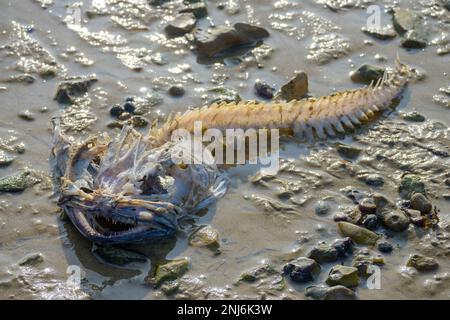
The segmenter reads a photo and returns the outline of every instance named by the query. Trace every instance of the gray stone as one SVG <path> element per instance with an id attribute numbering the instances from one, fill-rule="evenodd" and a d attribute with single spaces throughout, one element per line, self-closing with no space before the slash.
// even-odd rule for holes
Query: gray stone
<path id="1" fill-rule="evenodd" d="M 97 80 L 95 76 L 90 76 L 88 77 L 74 77 L 62 82 L 58 86 L 56 95 L 54 99 L 62 104 L 70 104 L 74 103 L 76 98 L 81 96 L 85 94 L 89 89 Z"/>
<path id="2" fill-rule="evenodd" d="M 354 267 L 345 266 L 341 265 L 336 265 L 331 269 L 327 279 L 326 278 L 326 283 L 331 286 L 340 285 L 347 287 L 355 287 L 359 285 L 359 280 L 358 269 Z"/>
<path id="3" fill-rule="evenodd" d="M 404 231 L 409 228 L 408 227 L 410 222 L 409 219 L 406 214 L 399 210 L 394 210 L 396 211 L 388 211 L 381 214 L 381 220 L 383 225 L 388 229 L 396 232 L 400 232 Z"/>
<path id="4" fill-rule="evenodd" d="M 380 187 L 384 185 L 384 178 L 381 176 L 377 174 L 370 174 L 365 177 L 365 181 L 367 185 L 374 187 Z"/>
<path id="5" fill-rule="evenodd" d="M 319 242 L 318 244 L 314 246 L 308 254 L 309 258 L 313 259 L 320 264 L 323 263 L 333 262 L 337 260 L 338 258 L 338 253 L 336 249 L 332 246 L 329 245 L 325 242 Z"/>
<path id="6" fill-rule="evenodd" d="M 181 36 L 189 32 L 195 27 L 196 23 L 196 19 L 194 14 L 190 12 L 186 12 L 188 13 L 183 13 L 174 18 L 165 28 L 165 32 L 170 36 Z"/>
<path id="7" fill-rule="evenodd" d="M 18 114 L 19 118 L 26 121 L 31 121 L 35 120 L 34 114 L 29 110 L 28 109 L 23 111 Z"/>
<path id="8" fill-rule="evenodd" d="M 8 153 L 2 150 L 0 150 L 0 167 L 4 167 L 8 166 L 14 161 L 16 157 L 11 155 Z"/>
<path id="9" fill-rule="evenodd" d="M 312 286 L 305 289 L 305 294 L 306 296 L 316 300 L 356 300 L 357 297 L 354 291 L 344 286 L 338 285 L 333 287 L 319 286 Z"/>
<path id="10" fill-rule="evenodd" d="M 418 25 L 422 23 L 422 17 L 417 13 L 411 10 L 407 9 L 398 8 L 394 10 L 393 19 L 393 24 L 398 33 L 405 33 L 408 31 L 412 30 Z"/>
<path id="11" fill-rule="evenodd" d="M 385 71 L 385 69 L 380 67 L 379 67 L 366 64 L 358 68 L 356 71 L 352 72 L 351 76 L 351 80 L 355 82 L 369 84 L 373 81 L 374 82 L 378 81 L 381 77 L 382 78 Z"/>
<path id="12" fill-rule="evenodd" d="M 348 222 L 339 222 L 338 227 L 341 233 L 346 236 L 350 237 L 355 243 L 363 245 L 374 245 L 378 241 L 379 237 L 376 233 Z"/>
<path id="13" fill-rule="evenodd" d="M 20 192 L 40 182 L 42 180 L 38 176 L 35 171 L 31 170 L 23 170 L 6 177 L 0 179 L 0 192 Z"/>
<path id="14" fill-rule="evenodd" d="M 375 214 L 377 209 L 377 208 L 372 198 L 364 198 L 359 202 L 358 207 L 361 213 L 364 214 Z"/>
<path id="15" fill-rule="evenodd" d="M 388 253 L 392 252 L 393 248 L 393 247 L 389 242 L 385 241 L 380 241 L 378 244 L 378 250 L 383 253 Z"/>
<path id="16" fill-rule="evenodd" d="M 206 17 L 208 13 L 206 3 L 203 1 L 198 1 L 200 2 L 190 3 L 186 4 L 186 5 L 178 11 L 181 13 L 191 13 L 198 19 L 200 19 Z"/>
<path id="17" fill-rule="evenodd" d="M 342 157 L 354 160 L 355 159 L 359 156 L 362 151 L 361 149 L 353 146 L 340 143 L 335 144 L 337 151 Z"/>
<path id="18" fill-rule="evenodd" d="M 401 44 L 404 48 L 417 49 L 421 49 L 426 47 L 428 43 L 426 37 L 426 35 L 415 30 L 409 30 L 405 35 L 401 42 Z"/>
<path id="19" fill-rule="evenodd" d="M 317 202 L 315 206 L 315 213 L 318 215 L 325 215 L 329 213 L 331 209 L 330 205 L 326 202 L 321 200 Z"/>
<path id="20" fill-rule="evenodd" d="M 423 194 L 419 193 L 415 193 L 411 198 L 411 203 L 410 205 L 411 209 L 417 210 L 421 212 L 422 214 L 426 214 L 430 213 L 432 209 L 432 205 L 431 203 Z"/>
<path id="21" fill-rule="evenodd" d="M 427 119 L 424 116 L 415 111 L 413 111 L 402 115 L 402 118 L 407 121 L 414 122 L 423 122 Z"/>
<path id="22" fill-rule="evenodd" d="M 196 47 L 199 55 L 209 57 L 213 57 L 225 50 L 233 47 L 250 44 L 268 37 L 269 33 L 263 28 L 243 23 L 237 23 L 232 27 L 221 26 L 211 30 L 207 34 L 199 31 L 196 35 Z"/>
<path id="23" fill-rule="evenodd" d="M 313 281 L 319 274 L 321 269 L 319 264 L 315 260 L 304 257 L 301 257 L 291 262 L 290 262 L 284 266 L 283 271 L 285 274 L 289 276 L 292 281 L 301 283 L 306 282 Z"/>
<path id="24" fill-rule="evenodd" d="M 363 27 L 362 30 L 365 33 L 375 38 L 382 40 L 386 40 L 395 38 L 397 34 L 396 33 L 392 26 L 393 25 L 388 25 L 388 26 L 380 28 L 371 28 Z"/>
<path id="25" fill-rule="evenodd" d="M 193 232 L 189 238 L 189 244 L 194 247 L 212 247 L 216 248 L 219 247 L 219 232 L 215 229 L 213 227 L 209 226 L 206 225 L 201 227 L 194 232 Z"/>
<path id="26" fill-rule="evenodd" d="M 376 229 L 378 225 L 378 217 L 374 214 L 370 214 L 363 217 L 362 223 L 364 227 L 370 230 L 376 230 Z"/>
<path id="27" fill-rule="evenodd" d="M 401 197 L 405 199 L 410 199 L 412 195 L 416 193 L 420 193 L 424 195 L 426 195 L 426 191 L 424 182 L 423 182 L 419 176 L 408 174 L 410 175 L 405 175 L 402 179 L 400 185 L 398 189 L 399 192 Z"/>
<path id="28" fill-rule="evenodd" d="M 168 91 L 171 96 L 176 97 L 180 97 L 184 95 L 185 91 L 185 89 L 180 85 L 173 85 L 175 86 L 171 86 Z"/>
<path id="29" fill-rule="evenodd" d="M 349 237 L 345 238 L 336 240 L 333 245 L 336 250 L 337 250 L 338 256 L 340 258 L 345 258 L 349 256 L 353 253 L 354 241 Z"/>
<path id="30" fill-rule="evenodd" d="M 406 265 L 409 267 L 413 267 L 417 270 L 422 272 L 427 271 L 433 271 L 437 269 L 438 269 L 439 265 L 435 259 L 430 257 L 428 257 L 418 254 L 413 254 L 408 260 Z"/>
<path id="31" fill-rule="evenodd" d="M 307 95 L 309 89 L 308 78 L 307 74 L 304 72 L 299 72 L 285 84 L 281 88 L 279 94 L 278 92 L 276 97 L 287 101 L 295 100 L 299 100 L 303 98 Z"/>

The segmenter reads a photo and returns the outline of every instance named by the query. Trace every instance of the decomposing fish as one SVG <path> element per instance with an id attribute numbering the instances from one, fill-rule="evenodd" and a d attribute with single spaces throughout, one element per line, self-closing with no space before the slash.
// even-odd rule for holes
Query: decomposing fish
<path id="1" fill-rule="evenodd" d="M 227 186 L 226 174 L 214 163 L 196 162 L 191 159 L 183 159 L 183 152 L 179 153 L 179 162 L 173 159 L 173 148 L 180 148 L 180 143 L 171 140 L 172 134 L 178 129 L 184 129 L 192 133 L 194 121 L 202 121 L 203 126 L 223 130 L 230 128 L 290 129 L 296 136 L 308 139 L 332 137 L 371 119 L 378 113 L 390 107 L 393 100 L 399 96 L 411 76 L 412 70 L 397 60 L 395 68 L 385 73 L 382 79 L 368 87 L 341 92 L 324 97 L 273 103 L 221 103 L 180 113 L 170 117 L 163 125 L 153 127 L 148 134 L 142 134 L 127 125 L 114 140 L 105 134 L 93 136 L 84 141 L 70 140 L 55 120 L 54 139 L 51 160 L 60 205 L 77 229 L 88 239 L 98 243 L 111 244 L 132 242 L 170 235 L 180 229 L 180 221 L 211 204 L 225 194 Z"/>

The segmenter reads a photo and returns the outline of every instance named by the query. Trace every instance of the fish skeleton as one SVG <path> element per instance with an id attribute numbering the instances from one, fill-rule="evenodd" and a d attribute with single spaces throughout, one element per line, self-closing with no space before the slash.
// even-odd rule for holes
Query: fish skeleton
<path id="1" fill-rule="evenodd" d="M 180 128 L 194 133 L 194 122 L 201 121 L 203 127 L 219 129 L 283 129 L 291 132 L 297 137 L 311 141 L 316 138 L 323 139 L 342 133 L 374 118 L 376 114 L 390 107 L 393 101 L 399 96 L 411 77 L 412 69 L 397 59 L 395 68 L 385 72 L 381 79 L 364 88 L 339 92 L 325 97 L 266 103 L 247 102 L 231 103 L 217 103 L 171 116 L 161 125 L 154 125 L 148 134 L 142 134 L 127 125 L 116 138 L 112 139 L 106 134 L 95 135 L 83 141 L 74 141 L 65 135 L 55 120 L 54 137 L 51 159 L 53 175 L 59 199 L 58 203 L 81 234 L 91 241 L 102 244 L 114 244 L 141 241 L 170 235 L 178 231 L 183 220 L 211 204 L 226 193 L 227 181 L 225 173 L 214 163 L 202 163 L 182 158 L 174 163 L 173 148 L 185 148 L 171 138 L 173 133 Z"/>

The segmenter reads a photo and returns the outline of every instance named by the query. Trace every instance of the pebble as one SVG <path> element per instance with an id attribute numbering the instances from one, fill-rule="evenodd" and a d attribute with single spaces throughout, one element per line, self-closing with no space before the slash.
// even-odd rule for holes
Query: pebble
<path id="1" fill-rule="evenodd" d="M 425 185 L 424 183 L 419 176 L 410 174 L 404 176 L 401 181 L 398 189 L 400 196 L 404 199 L 405 199 L 409 200 L 413 194 L 418 193 L 426 194 Z"/>
<path id="2" fill-rule="evenodd" d="M 424 256 L 419 254 L 413 254 L 409 259 L 406 264 L 409 267 L 413 267 L 420 272 L 431 271 L 438 269 L 439 265 L 437 261 L 433 258 Z"/>
<path id="3" fill-rule="evenodd" d="M 383 253 L 388 253 L 392 252 L 393 248 L 393 247 L 389 242 L 385 241 L 380 241 L 378 244 L 378 250 Z"/>
<path id="4" fill-rule="evenodd" d="M 385 69 L 380 67 L 379 67 L 366 64 L 361 66 L 357 69 L 357 70 L 351 73 L 351 80 L 358 83 L 370 84 L 372 81 L 375 82 L 381 78 L 382 78 L 385 71 Z"/>
<path id="5" fill-rule="evenodd" d="M 7 151 L 0 150 L 0 167 L 4 167 L 8 166 L 14 161 L 16 157 L 13 156 L 6 152 Z"/>
<path id="6" fill-rule="evenodd" d="M 195 26 L 197 21 L 196 20 L 195 15 L 191 12 L 188 12 L 177 15 L 165 28 L 165 32 L 170 36 L 174 37 L 181 36 L 191 31 Z"/>
<path id="7" fill-rule="evenodd" d="M 336 240 L 333 245 L 334 247 L 337 251 L 339 259 L 340 258 L 344 258 L 350 256 L 353 252 L 354 243 L 352 239 L 348 237 L 345 238 Z"/>
<path id="8" fill-rule="evenodd" d="M 372 198 L 364 198 L 359 202 L 358 207 L 361 213 L 364 214 L 375 214 L 377 208 Z"/>
<path id="9" fill-rule="evenodd" d="M 255 93 L 259 96 L 265 99 L 272 99 L 274 95 L 274 88 L 267 84 L 267 83 L 259 81 L 256 81 L 254 87 Z"/>
<path id="10" fill-rule="evenodd" d="M 363 27 L 362 30 L 365 33 L 377 39 L 384 40 L 392 39 L 396 37 L 397 35 L 395 31 L 392 26 L 393 25 L 388 25 L 388 26 L 381 28 L 371 28 Z"/>
<path id="11" fill-rule="evenodd" d="M 337 151 L 342 157 L 354 160 L 354 159 L 358 158 L 362 151 L 362 149 L 349 145 L 344 144 L 340 143 L 337 143 L 336 146 Z"/>
<path id="12" fill-rule="evenodd" d="M 384 185 L 384 178 L 381 176 L 377 174 L 370 174 L 365 177 L 365 181 L 367 185 L 374 187 L 380 187 Z"/>
<path id="13" fill-rule="evenodd" d="M 427 119 L 425 117 L 416 111 L 413 111 L 402 115 L 402 118 L 407 121 L 414 122 L 423 122 Z"/>
<path id="14" fill-rule="evenodd" d="M 331 209 L 330 205 L 326 202 L 321 200 L 320 201 L 319 200 L 315 206 L 315 213 L 318 215 L 325 215 L 329 213 Z"/>
<path id="15" fill-rule="evenodd" d="M 317 262 L 312 259 L 304 257 L 301 257 L 285 265 L 283 269 L 284 274 L 288 275 L 292 281 L 302 283 L 312 281 L 319 275 L 321 268 Z"/>
<path id="16" fill-rule="evenodd" d="M 133 114 L 135 110 L 135 105 L 130 101 L 126 101 L 123 107 L 123 108 L 125 111 L 131 114 Z"/>
<path id="17" fill-rule="evenodd" d="M 20 118 L 26 121 L 31 121 L 35 120 L 34 114 L 29 110 L 27 109 L 18 114 L 19 118 Z"/>
<path id="18" fill-rule="evenodd" d="M 118 120 L 122 121 L 130 119 L 132 115 L 128 112 L 125 112 L 121 113 L 118 117 L 117 116 Z"/>
<path id="19" fill-rule="evenodd" d="M 110 110 L 110 115 L 117 118 L 125 111 L 122 106 L 118 105 L 113 106 Z"/>
<path id="20" fill-rule="evenodd" d="M 320 264 L 322 263 L 333 262 L 337 260 L 338 256 L 338 251 L 334 247 L 329 245 L 325 242 L 320 242 L 315 246 L 314 246 L 308 254 L 308 258 L 314 259 L 314 260 Z"/>
<path id="21" fill-rule="evenodd" d="M 374 230 L 376 230 L 378 225 L 378 219 L 376 215 L 374 214 L 371 214 L 364 216 L 362 221 L 362 225 L 366 228 L 373 231 Z"/>
<path id="22" fill-rule="evenodd" d="M 432 205 L 431 203 L 423 194 L 419 193 L 415 193 L 411 198 L 411 202 L 410 205 L 411 209 L 417 210 L 421 212 L 422 214 L 426 214 L 430 213 L 432 209 Z"/>
<path id="23" fill-rule="evenodd" d="M 185 93 L 185 89 L 180 85 L 173 85 L 175 86 L 171 86 L 168 91 L 171 96 L 176 97 L 180 97 L 184 95 Z"/>
<path id="24" fill-rule="evenodd" d="M 378 241 L 379 237 L 376 233 L 348 222 L 338 222 L 338 227 L 341 233 L 346 236 L 351 238 L 355 243 L 363 245 L 374 245 Z"/>
<path id="25" fill-rule="evenodd" d="M 392 211 L 386 212 L 382 214 L 382 222 L 383 224 L 386 228 L 396 232 L 400 232 L 404 231 L 409 228 L 408 227 L 410 222 L 408 216 L 407 218 L 406 214 L 399 210 L 395 210 L 397 211 Z"/>
<path id="26" fill-rule="evenodd" d="M 316 300 L 356 300 L 357 297 L 354 291 L 344 286 L 339 285 L 330 287 L 322 286 L 310 286 L 305 289 L 305 294 L 306 296 Z"/>
<path id="27" fill-rule="evenodd" d="M 305 72 L 299 72 L 285 84 L 281 88 L 277 96 L 283 99 L 288 102 L 292 100 L 299 100 L 305 97 L 309 90 L 308 77 Z"/>
<path id="28" fill-rule="evenodd" d="M 347 287 L 355 287 L 359 285 L 359 272 L 357 268 L 353 267 L 346 266 L 340 265 L 336 265 L 331 269 L 327 279 L 326 278 L 326 283 L 331 286 L 340 285 Z"/>

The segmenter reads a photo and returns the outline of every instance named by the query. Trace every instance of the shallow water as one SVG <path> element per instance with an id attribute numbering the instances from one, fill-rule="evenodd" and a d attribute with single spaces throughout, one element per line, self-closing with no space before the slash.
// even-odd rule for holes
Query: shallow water
<path id="1" fill-rule="evenodd" d="M 398 53 L 402 61 L 425 73 L 425 78 L 409 85 L 396 109 L 369 126 L 359 129 L 342 142 L 359 146 L 364 150 L 356 161 L 344 161 L 334 147 L 335 140 L 307 145 L 288 139 L 281 144 L 282 172 L 273 181 L 254 182 L 260 168 L 248 165 L 227 170 L 231 180 L 228 194 L 195 223 L 211 225 L 220 232 L 220 254 L 188 245 L 188 234 L 132 248 L 148 257 L 147 261 L 120 268 L 106 263 L 92 253 L 93 245 L 80 236 L 70 223 L 62 220 L 50 184 L 42 183 L 16 194 L 0 193 L 0 298 L 88 298 L 101 299 L 232 298 L 305 299 L 304 288 L 309 285 L 323 283 L 332 264 L 324 264 L 319 279 L 306 285 L 296 285 L 287 280 L 283 287 L 277 277 L 265 279 L 254 284 L 236 283 L 242 273 L 268 262 L 280 271 L 294 250 L 299 257 L 320 240 L 331 242 L 340 236 L 332 215 L 354 205 L 341 191 L 348 185 L 365 192 L 380 192 L 394 201 L 400 200 L 397 190 L 402 175 L 407 171 L 418 174 L 425 180 L 430 198 L 439 211 L 440 228 L 436 230 L 412 228 L 400 234 L 376 230 L 386 235 L 395 248 L 392 254 L 384 255 L 385 264 L 381 270 L 381 290 L 370 290 L 362 283 L 356 290 L 361 299 L 450 299 L 449 257 L 450 205 L 444 196 L 450 192 L 443 180 L 450 178 L 449 159 L 432 153 L 430 149 L 449 151 L 450 109 L 435 101 L 437 95 L 448 98 L 440 89 L 450 86 L 450 55 L 438 56 L 436 44 L 423 49 L 407 51 L 400 46 L 400 37 L 386 41 L 376 40 L 360 31 L 368 16 L 365 10 L 367 1 L 228 1 L 222 11 L 217 8 L 219 1 L 207 1 L 209 18 L 198 21 L 198 28 L 243 22 L 258 24 L 271 32 L 263 45 L 239 57 L 210 61 L 198 60 L 186 38 L 167 39 L 164 32 L 165 23 L 175 14 L 179 1 L 166 2 L 163 6 L 149 6 L 145 0 L 62 1 L 24 0 L 0 3 L 0 93 L 1 97 L 0 140 L 1 149 L 9 150 L 16 158 L 10 165 L 0 168 L 0 178 L 25 167 L 49 173 L 48 157 L 51 145 L 51 117 L 62 115 L 65 126 L 75 136 L 104 130 L 113 135 L 118 131 L 105 126 L 112 120 L 108 108 L 133 95 L 143 99 L 148 119 L 162 118 L 169 113 L 205 104 L 215 96 L 209 89 L 221 86 L 234 90 L 245 100 L 257 99 L 252 86 L 260 78 L 279 89 L 298 69 L 308 73 L 310 94 L 316 96 L 361 86 L 350 81 L 349 72 L 366 63 L 391 67 Z M 168 296 L 148 283 L 147 277 L 158 263 L 183 257 L 189 257 L 191 268 L 181 280 L 177 295 Z M 57 85 L 65 76 L 96 75 L 98 82 L 72 106 L 64 107 L 54 100 Z M 450 13 L 441 7 L 428 5 L 439 1 L 411 1 L 400 1 L 400 6 L 414 8 L 427 16 L 433 39 L 449 33 Z M 436 272 L 419 273 L 404 266 L 409 255 L 418 252 L 435 258 L 440 266 Z M 69 265 L 80 266 L 82 271 L 81 290 L 66 287 Z M 368 172 L 380 174 L 386 182 L 383 187 L 370 187 L 357 177 Z M 331 34 L 336 35 L 332 44 L 336 58 L 328 59 L 323 50 L 316 50 L 322 38 Z M 415 110 L 427 117 L 424 123 L 406 122 L 400 114 Z M 322 198 L 331 204 L 331 213 L 319 217 L 314 211 L 315 203 Z M 36 80 L 31 84 L 5 82 L 10 76 L 30 73 Z M 183 97 L 173 98 L 166 92 L 173 83 L 182 84 L 186 91 Z M 19 262 L 30 254 L 42 253 L 43 262 L 21 266 Z M 17 115 L 28 108 L 34 115 L 34 121 L 25 121 Z M 373 1 L 385 8 L 394 7 L 397 1 Z M 391 23 L 391 15 L 383 11 L 382 22 Z M 323 3 L 331 4 L 334 9 L 344 2 L 350 5 L 336 11 Z M 278 195 L 287 190 L 294 194 L 287 199 Z M 384 56 L 387 61 L 377 61 L 376 55 Z M 75 24 L 79 12 L 82 19 L 81 24 Z M 22 143 L 25 153 L 16 153 Z M 351 265 L 351 257 L 340 262 Z"/>

